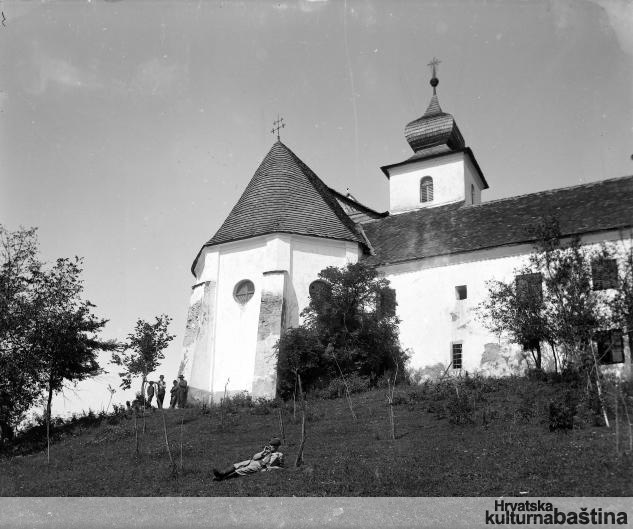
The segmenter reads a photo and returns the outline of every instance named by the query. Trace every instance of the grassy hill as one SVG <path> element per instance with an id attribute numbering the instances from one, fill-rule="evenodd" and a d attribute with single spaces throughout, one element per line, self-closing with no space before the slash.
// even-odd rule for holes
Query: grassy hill
<path id="1" fill-rule="evenodd" d="M 281 406 L 285 424 L 286 442 L 282 447 L 289 469 L 213 483 L 211 469 L 249 458 L 273 435 L 279 435 L 278 407 L 270 403 L 251 404 L 235 401 L 223 415 L 217 408 L 168 410 L 163 415 L 177 472 L 174 476 L 166 448 L 161 411 L 148 414 L 143 435 L 143 418 L 138 418 L 139 452 L 137 456 L 133 417 L 111 417 L 91 426 L 69 429 L 52 445 L 50 466 L 46 461 L 46 450 L 0 459 L 0 495 L 5 496 L 294 496 L 560 496 L 633 496 L 633 456 L 629 453 L 616 454 L 615 429 L 588 425 L 568 431 L 549 431 L 549 401 L 562 399 L 568 391 L 565 386 L 518 378 L 495 380 L 475 380 L 397 388 L 395 402 L 396 440 L 391 440 L 384 389 L 351 395 L 358 420 L 353 420 L 345 399 L 309 400 L 304 467 L 292 469 L 300 438 L 299 411 L 294 422 L 292 403 Z M 628 448 L 628 425 L 620 423 L 620 447 Z"/>

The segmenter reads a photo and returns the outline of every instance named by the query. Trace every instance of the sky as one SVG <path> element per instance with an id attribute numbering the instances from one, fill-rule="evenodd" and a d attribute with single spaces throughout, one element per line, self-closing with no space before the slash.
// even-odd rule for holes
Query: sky
<path id="1" fill-rule="evenodd" d="M 125 339 L 139 317 L 148 320 L 163 312 L 173 318 L 170 330 L 176 335 L 158 372 L 171 381 L 177 375 L 191 285 L 195 282 L 189 268 L 200 247 L 215 233 L 275 140 L 270 131 L 278 114 L 285 119 L 281 139 L 329 185 L 380 211 L 388 209 L 388 182 L 379 167 L 407 159 L 412 153 L 404 137 L 404 125 L 423 114 L 431 96 L 429 62 L 434 56 L 440 58 L 438 95 L 443 110 L 454 115 L 490 186 L 483 201 L 633 174 L 633 1 L 599 0 L 408 1 L 404 0 L 190 1 L 0 1 L 6 21 L 0 28 L 0 222 L 8 229 L 37 226 L 42 257 L 49 262 L 60 256 L 83 256 L 85 297 L 96 305 L 96 314 L 109 319 L 103 337 Z M 110 397 L 106 386 L 119 387 L 118 369 L 103 355 L 100 362 L 109 372 L 55 397 L 53 414 L 105 408 Z M 118 389 L 112 400 L 121 403 L 133 394 Z"/>

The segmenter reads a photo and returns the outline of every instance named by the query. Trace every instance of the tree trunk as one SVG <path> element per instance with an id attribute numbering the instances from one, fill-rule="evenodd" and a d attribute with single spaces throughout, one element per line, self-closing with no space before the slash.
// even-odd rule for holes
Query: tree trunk
<path id="1" fill-rule="evenodd" d="M 47 442 L 47 463 L 50 464 L 50 426 L 51 418 L 52 398 L 53 394 L 52 381 L 52 373 L 49 378 L 48 391 L 48 395 L 46 413 L 46 420 Z"/>
<path id="2" fill-rule="evenodd" d="M 542 371 L 542 354 L 541 347 L 540 343 L 537 343 L 536 346 L 536 360 L 535 358 L 536 364 L 536 369 L 540 371 L 541 369 Z"/>
<path id="3" fill-rule="evenodd" d="M 146 382 L 146 375 L 143 375 L 142 381 L 141 394 L 142 398 L 143 410 L 145 410 L 146 402 L 146 394 L 145 390 Z"/>
<path id="4" fill-rule="evenodd" d="M 554 346 L 551 342 L 550 345 L 550 346 L 552 350 L 552 353 L 554 361 L 555 373 L 558 374 L 559 372 L 559 366 L 558 357 Z"/>
<path id="5" fill-rule="evenodd" d="M 14 433 L 13 429 L 10 424 L 6 421 L 0 419 L 0 440 L 4 440 L 11 441 L 14 437 Z"/>
<path id="6" fill-rule="evenodd" d="M 305 399 L 303 393 L 300 375 L 299 376 L 297 372 L 297 377 L 299 388 L 299 392 L 302 399 L 301 402 L 302 422 L 301 431 L 301 440 L 299 448 L 295 461 L 295 467 L 297 468 L 301 466 L 303 462 L 303 452 L 306 438 L 305 425 L 305 410 L 306 406 Z"/>

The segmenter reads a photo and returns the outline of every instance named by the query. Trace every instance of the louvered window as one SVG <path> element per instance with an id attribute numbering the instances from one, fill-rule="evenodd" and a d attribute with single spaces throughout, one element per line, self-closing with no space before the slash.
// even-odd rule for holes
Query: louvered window
<path id="1" fill-rule="evenodd" d="M 426 176 L 421 179 L 420 184 L 420 202 L 422 203 L 427 202 L 431 202 L 433 199 L 433 181 L 430 176 Z"/>
<path id="2" fill-rule="evenodd" d="M 624 363 L 624 358 L 623 335 L 620 329 L 616 330 L 603 331 L 596 333 L 595 338 L 598 360 L 602 364 L 607 364 Z"/>
<path id="3" fill-rule="evenodd" d="M 249 280 L 242 280 L 235 286 L 234 293 L 234 297 L 238 303 L 242 304 L 246 303 L 253 297 L 255 288 L 253 282 Z"/>
<path id="4" fill-rule="evenodd" d="M 592 272 L 593 290 L 603 290 L 611 288 L 618 288 L 618 269 L 616 259 L 597 259 L 592 262 Z"/>

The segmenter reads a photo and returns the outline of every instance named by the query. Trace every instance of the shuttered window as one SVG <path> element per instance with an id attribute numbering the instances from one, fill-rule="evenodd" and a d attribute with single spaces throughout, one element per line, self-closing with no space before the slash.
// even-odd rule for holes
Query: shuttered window
<path id="1" fill-rule="evenodd" d="M 396 293 L 395 289 L 389 288 L 385 288 L 380 291 L 376 299 L 376 311 L 379 318 L 386 317 L 394 317 L 396 314 L 396 308 L 397 304 L 396 299 Z"/>
<path id="2" fill-rule="evenodd" d="M 518 275 L 515 279 L 516 295 L 518 303 L 527 304 L 537 304 L 542 302 L 543 293 L 542 290 L 542 273 L 529 273 Z"/>
<path id="3" fill-rule="evenodd" d="M 624 361 L 623 335 L 621 330 L 613 330 L 603 331 L 596 333 L 594 340 L 595 340 L 597 349 L 598 361 L 602 364 L 610 364 L 623 363 Z"/>
<path id="4" fill-rule="evenodd" d="M 593 290 L 603 290 L 611 288 L 618 288 L 618 269 L 616 259 L 601 259 L 603 258 L 592 261 L 592 274 Z"/>

